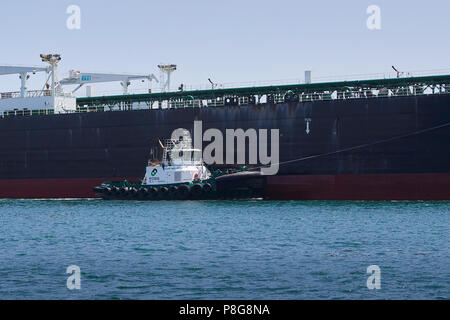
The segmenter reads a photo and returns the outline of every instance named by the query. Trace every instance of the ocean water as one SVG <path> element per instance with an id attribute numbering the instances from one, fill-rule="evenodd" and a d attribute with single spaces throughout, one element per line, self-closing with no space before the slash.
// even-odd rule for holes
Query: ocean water
<path id="1" fill-rule="evenodd" d="M 450 202 L 274 202 L 254 201 L 232 202 L 159 202 L 155 203 L 107 202 L 95 200 L 39 201 L 22 201 L 2 200 L 0 204 L 0 299 L 450 299 Z M 68 290 L 66 268 L 72 265 L 80 266 L 81 274 L 81 290 Z M 377 265 L 381 269 L 380 289 L 369 290 L 367 267 Z"/>

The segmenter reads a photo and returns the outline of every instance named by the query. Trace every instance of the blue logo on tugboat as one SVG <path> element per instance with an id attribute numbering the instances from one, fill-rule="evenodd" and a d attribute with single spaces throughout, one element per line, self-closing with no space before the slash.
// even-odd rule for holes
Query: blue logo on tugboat
<path id="1" fill-rule="evenodd" d="M 84 81 L 91 81 L 92 79 L 93 78 L 89 75 L 83 75 L 81 80 Z"/>
<path id="2" fill-rule="evenodd" d="M 154 169 L 151 174 L 153 177 L 156 176 L 156 175 L 158 171 L 157 169 Z"/>

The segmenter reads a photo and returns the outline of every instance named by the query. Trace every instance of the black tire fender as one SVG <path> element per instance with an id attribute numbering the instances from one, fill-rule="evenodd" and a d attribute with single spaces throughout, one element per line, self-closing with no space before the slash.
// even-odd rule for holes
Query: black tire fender
<path id="1" fill-rule="evenodd" d="M 187 185 L 183 185 L 178 188 L 177 197 L 177 199 L 181 200 L 185 200 L 189 198 L 190 192 L 190 187 Z"/>
<path id="2" fill-rule="evenodd" d="M 152 199 L 157 199 L 159 193 L 157 188 L 156 188 L 153 187 L 148 190 L 149 197 Z"/>
<path id="3" fill-rule="evenodd" d="M 171 186 L 169 189 L 169 193 L 171 197 L 176 197 L 178 191 L 178 187 L 176 186 Z"/>
<path id="4" fill-rule="evenodd" d="M 160 199 L 164 199 L 168 196 L 169 190 L 167 187 L 161 187 L 158 191 L 158 195 Z"/>
<path id="5" fill-rule="evenodd" d="M 213 190 L 213 188 L 211 184 L 209 183 L 207 183 L 203 185 L 203 192 L 207 194 L 207 193 L 211 193 Z"/>
<path id="6" fill-rule="evenodd" d="M 196 184 L 192 186 L 190 192 L 193 197 L 196 198 L 200 197 L 203 193 L 203 186 L 199 184 Z"/>

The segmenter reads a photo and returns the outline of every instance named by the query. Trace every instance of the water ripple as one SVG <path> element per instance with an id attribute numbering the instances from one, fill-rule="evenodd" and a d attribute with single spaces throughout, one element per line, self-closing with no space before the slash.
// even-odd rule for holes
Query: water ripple
<path id="1" fill-rule="evenodd" d="M 450 299 L 450 247 L 448 241 L 450 233 L 450 202 L 306 202 L 218 201 L 141 203 L 70 200 L 64 201 L 22 201 L 0 200 L 0 220 L 2 249 L 0 253 L 0 299 L 288 299 Z M 81 291 L 69 291 L 66 287 L 66 267 L 77 264 L 82 272 Z M 369 265 L 379 265 L 382 271 L 382 290 L 368 291 L 366 270 Z"/>

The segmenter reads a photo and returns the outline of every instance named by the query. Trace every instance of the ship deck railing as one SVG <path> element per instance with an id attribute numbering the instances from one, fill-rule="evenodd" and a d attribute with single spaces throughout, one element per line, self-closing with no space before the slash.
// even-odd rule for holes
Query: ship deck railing
<path id="1" fill-rule="evenodd" d="M 51 91 L 49 90 L 29 90 L 31 91 L 27 91 L 24 97 L 27 98 L 33 98 L 45 96 L 51 96 Z M 13 99 L 22 98 L 22 95 L 20 91 L 16 91 L 12 92 L 6 92 L 0 93 L 0 99 Z"/>
<path id="2" fill-rule="evenodd" d="M 333 82 L 346 82 L 374 80 L 379 81 L 403 78 L 424 77 L 442 75 L 450 75 L 450 68 L 443 69 L 425 70 L 394 73 L 353 74 L 347 75 L 324 76 L 314 77 L 314 84 L 328 83 Z M 306 83 L 303 80 L 298 78 L 293 78 L 289 79 L 268 80 L 260 81 L 235 82 L 225 83 L 218 83 L 213 85 L 209 84 L 197 85 L 183 85 L 185 90 L 190 91 L 194 91 L 214 89 L 232 89 L 241 88 L 258 87 L 277 86 L 294 85 L 292 84 L 301 85 Z"/>
<path id="3" fill-rule="evenodd" d="M 374 91 L 370 90 L 360 91 L 353 91 L 349 90 L 343 91 L 327 91 L 323 92 L 307 93 L 296 96 L 295 95 L 277 94 L 253 100 L 248 97 L 219 97 L 215 99 L 201 99 L 173 101 L 135 102 L 122 102 L 113 104 L 97 105 L 90 105 L 78 106 L 76 110 L 67 113 L 109 112 L 118 111 L 154 109 L 168 109 L 191 108 L 221 107 L 230 106 L 243 106 L 263 104 L 270 103 L 268 104 L 290 103 L 294 102 L 301 103 L 339 100 L 405 97 L 450 94 L 450 86 L 446 87 L 432 88 L 401 88 L 381 90 Z M 53 109 L 45 110 L 11 110 L 3 111 L 1 115 L 4 117 L 11 116 L 24 116 L 47 115 L 55 114 Z"/>
<path id="4" fill-rule="evenodd" d="M 77 105 L 84 108 L 95 107 L 103 107 L 107 111 L 125 110 L 149 108 L 156 109 L 198 107 L 213 107 L 237 105 L 251 105 L 263 103 L 304 102 L 327 100 L 339 100 L 359 98 L 379 98 L 405 96 L 412 96 L 450 93 L 450 75 L 436 75 L 438 76 L 417 77 L 370 80 L 359 80 L 338 82 L 280 85 L 276 85 L 261 87 L 250 87 L 226 89 L 216 89 L 189 91 L 168 92 L 145 94 L 106 96 L 90 97 L 77 99 Z"/>
<path id="5" fill-rule="evenodd" d="M 291 92 L 268 95 L 262 95 L 258 97 L 250 96 L 239 97 L 233 96 L 228 96 L 218 97 L 214 99 L 186 99 L 168 100 L 146 101 L 120 101 L 113 103 L 102 103 L 90 105 L 79 105 L 78 110 L 80 112 L 119 111 L 149 109 L 166 109 L 189 108 L 219 107 L 230 106 L 243 106 L 270 103 L 276 104 L 294 102 L 307 102 L 358 99 L 367 99 L 397 97 L 432 95 L 446 94 L 450 93 L 450 85 L 432 88 L 428 87 L 418 87 L 388 88 L 376 90 L 361 90 L 355 91 L 351 90 L 333 91 L 324 91 L 310 92 L 298 94 Z"/>
<path id="6" fill-rule="evenodd" d="M 209 90 L 127 95 L 80 98 L 77 99 L 77 108 L 76 113 L 156 109 L 195 108 L 233 106 L 245 106 L 263 104 L 294 103 L 306 103 L 320 101 L 325 101 L 359 99 L 386 99 L 396 97 L 405 97 L 450 94 L 450 75 L 444 76 L 418 77 L 375 80 L 285 85 L 275 86 Z M 48 114 L 47 110 L 4 110 L 2 116 Z"/>
<path id="7" fill-rule="evenodd" d="M 10 92 L 6 92 L 0 93 L 0 99 L 7 99 L 28 98 L 33 98 L 51 96 L 53 91 L 49 90 L 28 90 L 30 91 L 26 91 L 24 97 L 22 97 L 22 93 L 19 91 Z M 58 91 L 57 96 L 64 97 L 73 97 L 73 93 L 67 93 L 59 92 Z"/>
<path id="8" fill-rule="evenodd" d="M 48 109 L 44 110 L 11 110 L 3 111 L 2 113 L 2 117 L 17 116 L 29 116 L 46 115 L 50 115 L 54 114 L 54 110 L 52 109 Z"/>

